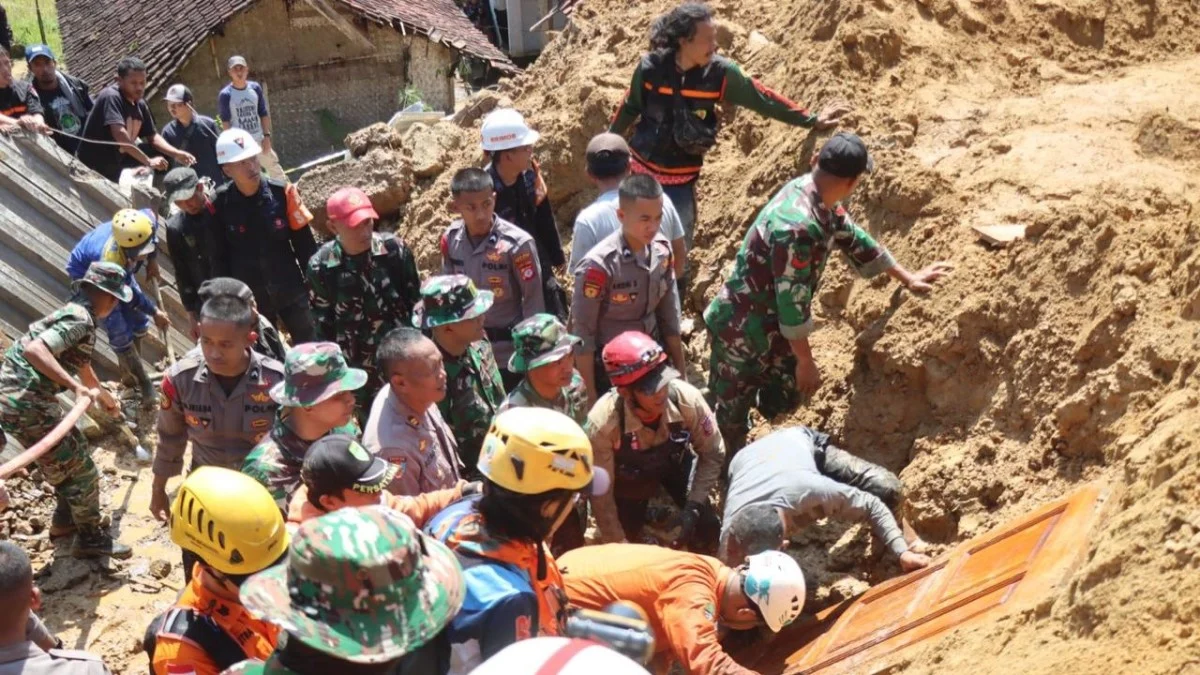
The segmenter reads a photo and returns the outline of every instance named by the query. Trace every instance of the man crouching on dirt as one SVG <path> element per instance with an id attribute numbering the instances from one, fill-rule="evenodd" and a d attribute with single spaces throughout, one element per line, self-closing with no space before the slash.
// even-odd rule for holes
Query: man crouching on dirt
<path id="1" fill-rule="evenodd" d="M 126 282 L 126 270 L 114 263 L 94 261 L 73 285 L 77 293 L 65 306 L 35 323 L 6 351 L 0 370 L 0 428 L 28 448 L 39 441 L 58 424 L 63 414 L 55 395 L 66 389 L 90 398 L 112 414 L 120 410 L 116 400 L 102 388 L 91 365 L 98 324 L 116 310 L 120 302 L 129 302 L 134 294 Z M 82 558 L 110 555 L 117 558 L 130 558 L 132 549 L 116 542 L 101 525 L 99 477 L 85 438 L 74 428 L 54 447 L 35 461 L 44 477 L 55 489 L 59 502 L 51 524 L 52 534 L 77 531 L 72 556 Z"/>
<path id="2" fill-rule="evenodd" d="M 902 484 L 896 476 L 886 469 L 856 457 L 832 444 L 828 435 L 803 426 L 798 426 L 775 432 L 743 448 L 730 464 L 729 486 L 726 498 L 720 557 L 729 563 L 763 551 L 784 548 L 788 532 L 799 532 L 819 518 L 847 521 L 869 520 L 876 539 L 898 557 L 901 568 L 906 572 L 927 567 L 931 562 L 929 557 L 911 550 L 892 511 L 898 507 L 902 497 Z"/>
<path id="3" fill-rule="evenodd" d="M 748 558 L 732 569 L 713 557 L 638 544 L 612 544 L 584 547 L 564 554 L 560 560 L 567 596 L 573 605 L 597 611 L 618 600 L 630 601 L 645 609 L 655 637 L 655 653 L 651 670 L 656 673 L 681 672 L 699 675 L 756 675 L 755 671 L 740 666 L 723 648 L 720 642 L 725 630 L 745 631 L 764 625 L 774 633 L 792 623 L 802 611 L 806 596 L 805 579 L 797 562 L 785 553 L 770 550 Z"/>
<path id="4" fill-rule="evenodd" d="M 715 425 L 715 418 L 700 392 L 667 363 L 668 357 L 660 345 L 643 332 L 627 331 L 606 344 L 602 353 L 603 366 L 614 388 L 601 397 L 588 415 L 586 428 L 597 464 L 613 475 L 613 491 L 592 501 L 593 511 L 603 542 L 640 541 L 647 518 L 647 503 L 664 487 L 682 511 L 671 524 L 680 530 L 672 546 L 712 544 L 719 524 L 708 498 L 724 463 L 725 445 Z"/>

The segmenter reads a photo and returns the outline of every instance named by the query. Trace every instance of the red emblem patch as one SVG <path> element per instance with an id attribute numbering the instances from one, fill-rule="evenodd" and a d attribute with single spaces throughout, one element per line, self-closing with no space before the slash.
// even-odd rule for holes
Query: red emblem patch
<path id="1" fill-rule="evenodd" d="M 707 414 L 703 419 L 701 423 L 702 431 L 708 436 L 714 435 L 715 431 L 715 427 L 714 416 L 711 414 Z"/>
<path id="2" fill-rule="evenodd" d="M 448 257 L 449 249 L 448 238 L 446 234 L 443 234 L 440 240 L 439 244 L 441 253 L 443 257 Z"/>
<path id="3" fill-rule="evenodd" d="M 529 616 L 521 616 L 516 618 L 515 623 L 515 633 L 517 641 L 531 638 L 531 622 Z"/>
<path id="4" fill-rule="evenodd" d="M 514 262 L 518 269 L 522 280 L 527 281 L 533 280 L 535 276 L 535 271 L 533 259 L 531 252 L 525 251 L 516 256 Z"/>
<path id="5" fill-rule="evenodd" d="M 601 269 L 596 267 L 589 267 L 584 275 L 583 284 L 584 296 L 590 299 L 595 299 L 601 294 L 603 287 L 607 284 L 608 278 L 607 274 Z"/>

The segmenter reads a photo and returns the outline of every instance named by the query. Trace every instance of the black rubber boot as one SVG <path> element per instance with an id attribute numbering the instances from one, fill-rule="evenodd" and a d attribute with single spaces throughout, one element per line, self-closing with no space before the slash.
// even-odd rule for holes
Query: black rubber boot
<path id="1" fill-rule="evenodd" d="M 130 355 L 130 362 L 129 367 L 135 378 L 137 383 L 141 398 L 140 402 L 142 409 L 147 410 L 152 409 L 157 401 L 157 394 L 156 389 L 146 370 L 145 363 L 138 355 L 136 348 Z"/>
<path id="2" fill-rule="evenodd" d="M 74 522 L 69 503 L 63 496 L 57 495 L 57 502 L 55 510 L 53 514 L 49 531 L 49 535 L 52 539 L 59 538 L 75 533 L 77 528 Z"/>
<path id="3" fill-rule="evenodd" d="M 79 527 L 72 550 L 72 556 L 76 558 L 83 558 L 112 557 L 118 559 L 129 559 L 132 555 L 132 549 L 118 542 L 105 530 L 96 526 Z"/>
<path id="4" fill-rule="evenodd" d="M 116 353 L 118 360 L 120 381 L 123 385 L 131 387 L 139 385 L 134 370 L 133 362 L 139 360 L 135 352 L 131 350 L 130 351 L 120 352 Z"/>

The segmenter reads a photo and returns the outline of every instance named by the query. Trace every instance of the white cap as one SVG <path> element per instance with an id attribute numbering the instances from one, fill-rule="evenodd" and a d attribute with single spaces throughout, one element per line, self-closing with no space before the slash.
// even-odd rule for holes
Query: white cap
<path id="1" fill-rule="evenodd" d="M 606 647 L 591 641 L 558 637 L 538 637 L 513 643 L 496 654 L 472 671 L 472 675 L 511 675 L 515 673 L 546 673 L 550 675 L 593 675 L 600 673 L 607 675 L 649 675 L 648 671 L 632 660 Z M 555 658 L 564 660 L 556 663 L 557 667 L 547 671 L 542 668 Z"/>
<path id="2" fill-rule="evenodd" d="M 746 595 L 759 609 L 767 625 L 772 631 L 777 632 L 793 622 L 802 611 L 806 597 L 806 585 L 802 570 L 796 561 L 788 554 L 778 551 L 767 551 L 749 557 L 742 587 Z"/>
<path id="3" fill-rule="evenodd" d="M 494 151 L 510 149 L 534 144 L 540 139 L 540 134 L 528 127 L 522 115 L 516 110 L 509 107 L 491 112 L 484 118 L 481 129 L 482 135 L 482 148 L 487 151 Z"/>
<path id="4" fill-rule="evenodd" d="M 219 164 L 225 164 L 237 162 L 261 154 L 261 148 L 259 144 L 248 131 L 237 128 L 225 130 L 218 138 L 216 145 L 216 156 Z"/>

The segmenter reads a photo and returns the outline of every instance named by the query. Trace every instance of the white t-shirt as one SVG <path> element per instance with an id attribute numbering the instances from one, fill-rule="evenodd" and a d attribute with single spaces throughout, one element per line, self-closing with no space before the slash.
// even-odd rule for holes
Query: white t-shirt
<path id="1" fill-rule="evenodd" d="M 249 81 L 244 89 L 237 89 L 231 82 L 221 90 L 218 100 L 218 112 L 223 121 L 228 120 L 230 128 L 239 128 L 248 132 L 257 141 L 261 142 L 263 138 L 262 117 L 269 116 L 265 94 L 260 84 L 254 81 Z"/>

